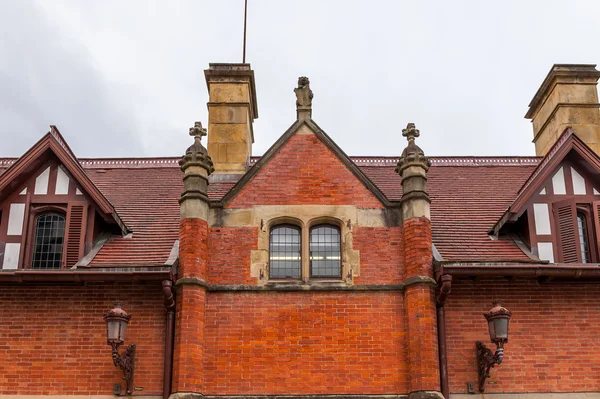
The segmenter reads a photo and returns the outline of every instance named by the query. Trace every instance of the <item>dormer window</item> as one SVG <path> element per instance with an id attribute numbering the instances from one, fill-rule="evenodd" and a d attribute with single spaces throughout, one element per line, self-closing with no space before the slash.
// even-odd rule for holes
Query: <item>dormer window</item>
<path id="1" fill-rule="evenodd" d="M 31 266 L 35 269 L 57 269 L 61 267 L 62 261 L 66 219 L 63 214 L 56 212 L 48 212 L 38 216 L 35 223 L 35 231 L 34 246 Z"/>

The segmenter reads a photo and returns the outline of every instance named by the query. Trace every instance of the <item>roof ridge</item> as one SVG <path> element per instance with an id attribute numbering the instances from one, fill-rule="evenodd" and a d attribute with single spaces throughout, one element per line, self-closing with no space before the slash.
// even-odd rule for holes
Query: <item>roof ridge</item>
<path id="1" fill-rule="evenodd" d="M 85 169 L 118 169 L 160 167 L 170 167 L 179 168 L 178 164 L 180 157 L 176 156 L 170 157 L 123 157 L 91 158 L 79 158 L 78 161 Z M 544 157 L 532 156 L 432 156 L 427 158 L 429 158 L 433 166 L 505 166 L 538 165 L 540 161 Z M 395 166 L 399 159 L 399 156 L 373 156 L 350 156 L 349 158 L 358 166 L 368 166 L 387 167 Z M 0 158 L 0 168 L 11 166 L 18 158 L 7 157 L 5 158 Z M 250 160 L 250 166 L 254 165 L 263 156 L 252 156 Z"/>

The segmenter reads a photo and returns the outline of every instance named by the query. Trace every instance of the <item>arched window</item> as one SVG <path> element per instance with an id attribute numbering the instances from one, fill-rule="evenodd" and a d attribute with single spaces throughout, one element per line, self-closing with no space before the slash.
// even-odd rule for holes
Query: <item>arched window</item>
<path id="1" fill-rule="evenodd" d="M 301 237 L 299 228 L 293 225 L 277 225 L 272 228 L 270 234 L 270 247 L 269 274 L 270 278 L 301 278 Z"/>
<path id="2" fill-rule="evenodd" d="M 581 259 L 582 263 L 590 263 L 590 256 L 588 239 L 588 235 L 587 220 L 585 215 L 581 212 L 577 212 L 577 222 L 579 242 L 581 254 Z"/>
<path id="3" fill-rule="evenodd" d="M 39 269 L 53 269 L 61 267 L 65 229 L 65 215 L 55 212 L 43 213 L 37 217 L 35 226 L 34 245 L 32 260 L 32 268 Z"/>
<path id="4" fill-rule="evenodd" d="M 341 277 L 341 248 L 340 229 L 332 225 L 318 225 L 310 228 L 310 273 L 312 277 Z"/>

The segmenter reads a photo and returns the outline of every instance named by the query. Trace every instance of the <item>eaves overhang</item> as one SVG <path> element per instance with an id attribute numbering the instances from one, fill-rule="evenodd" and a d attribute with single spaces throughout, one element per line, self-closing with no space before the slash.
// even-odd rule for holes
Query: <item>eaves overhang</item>
<path id="1" fill-rule="evenodd" d="M 167 279 L 172 279 L 172 275 L 171 268 L 158 270 L 137 270 L 132 268 L 123 270 L 124 269 L 114 271 L 105 269 L 103 270 L 37 270 L 23 269 L 11 271 L 0 271 L 0 284 L 43 283 L 83 283 L 120 282 L 118 281 L 132 282 L 161 281 Z"/>

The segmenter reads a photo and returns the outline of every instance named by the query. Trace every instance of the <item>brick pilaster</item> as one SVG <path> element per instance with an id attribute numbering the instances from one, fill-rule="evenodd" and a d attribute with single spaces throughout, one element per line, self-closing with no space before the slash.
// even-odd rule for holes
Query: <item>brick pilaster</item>
<path id="1" fill-rule="evenodd" d="M 408 339 L 408 352 L 410 376 L 410 392 L 439 391 L 439 369 L 434 279 L 433 281 L 431 233 L 430 221 L 426 218 L 412 218 L 404 221 L 403 225 L 405 256 L 405 283 L 409 284 L 406 288 L 404 293 Z"/>
<path id="2" fill-rule="evenodd" d="M 196 136 L 194 144 L 188 148 L 180 163 L 183 172 L 184 190 L 180 200 L 179 257 L 176 286 L 177 297 L 173 365 L 172 399 L 201 397 L 203 392 L 204 332 L 206 305 L 206 293 L 205 282 L 208 258 L 208 220 L 209 202 L 207 195 L 208 177 L 213 170 L 212 162 L 200 140 L 206 133 L 199 122 L 190 131 L 190 135 Z"/>
<path id="3" fill-rule="evenodd" d="M 420 133 L 412 123 L 402 133 L 408 140 L 408 144 L 403 152 L 396 169 L 402 178 L 403 195 L 402 201 L 403 228 L 405 303 L 405 317 L 407 329 L 410 391 L 408 399 L 443 398 L 440 389 L 436 311 L 435 302 L 435 281 L 433 277 L 432 250 L 432 240 L 430 218 L 430 202 L 426 189 L 427 173 L 430 163 L 422 151 L 415 143 L 415 139 Z"/>

